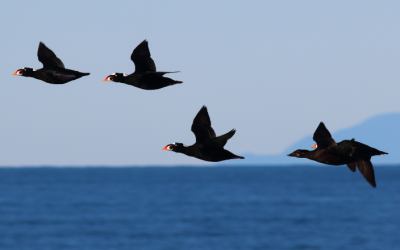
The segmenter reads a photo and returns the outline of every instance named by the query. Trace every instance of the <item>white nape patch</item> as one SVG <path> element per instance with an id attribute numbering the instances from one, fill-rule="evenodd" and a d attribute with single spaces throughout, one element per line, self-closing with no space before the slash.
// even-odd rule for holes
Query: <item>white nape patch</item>
<path id="1" fill-rule="evenodd" d="M 117 73 L 113 72 L 115 73 L 110 74 L 116 76 Z"/>
<path id="2" fill-rule="evenodd" d="M 124 73 L 123 72 L 123 76 L 127 77 L 126 76 L 128 75 Z"/>
<path id="3" fill-rule="evenodd" d="M 36 71 L 36 69 L 33 69 L 33 71 Z"/>

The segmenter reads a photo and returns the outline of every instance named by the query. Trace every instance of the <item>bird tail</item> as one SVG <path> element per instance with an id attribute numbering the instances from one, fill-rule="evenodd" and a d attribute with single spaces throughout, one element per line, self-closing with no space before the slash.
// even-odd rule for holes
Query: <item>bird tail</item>
<path id="1" fill-rule="evenodd" d="M 232 159 L 245 159 L 245 157 L 239 156 L 236 156 L 232 157 Z"/>

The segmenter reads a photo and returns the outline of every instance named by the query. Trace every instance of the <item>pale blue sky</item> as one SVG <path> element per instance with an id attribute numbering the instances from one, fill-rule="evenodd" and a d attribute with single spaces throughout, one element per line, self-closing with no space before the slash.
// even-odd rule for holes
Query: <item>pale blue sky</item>
<path id="1" fill-rule="evenodd" d="M 70 1 L 66 2 L 2 1 L 0 64 L 2 79 L 0 86 L 1 141 L 0 146 L 0 165 L 143 165 L 204 164 L 205 162 L 179 154 L 164 151 L 160 148 L 175 141 L 191 145 L 196 140 L 190 129 L 193 118 L 202 105 L 207 105 L 215 132 L 220 135 L 235 127 L 238 131 L 225 147 L 238 155 L 247 153 L 262 154 L 276 154 L 303 137 L 312 133 L 319 122 L 324 121 L 332 132 L 355 125 L 372 116 L 383 113 L 400 112 L 399 98 L 400 88 L 400 3 L 396 1 L 217 1 Z M 100 81 L 113 72 L 133 73 L 134 66 L 130 59 L 131 51 L 144 39 L 148 40 L 151 53 L 159 71 L 182 71 L 169 77 L 185 83 L 155 91 L 146 91 L 123 84 Z M 36 56 L 39 41 L 43 41 L 69 68 L 92 74 L 62 86 L 52 85 L 33 79 L 10 75 L 16 70 L 23 67 L 42 68 Z"/>

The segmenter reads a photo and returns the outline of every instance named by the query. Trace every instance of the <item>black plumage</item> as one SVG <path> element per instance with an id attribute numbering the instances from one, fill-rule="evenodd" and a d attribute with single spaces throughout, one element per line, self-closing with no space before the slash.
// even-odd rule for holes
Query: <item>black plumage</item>
<path id="1" fill-rule="evenodd" d="M 27 77 L 31 77 L 53 84 L 63 84 L 90 74 L 91 73 L 84 73 L 68 69 L 66 69 L 62 61 L 57 57 L 53 51 L 48 48 L 40 41 L 37 54 L 39 61 L 43 64 L 43 68 L 36 70 L 26 67 L 18 70 L 12 75 L 19 75 Z"/>
<path id="2" fill-rule="evenodd" d="M 223 148 L 229 139 L 235 134 L 236 130 L 234 129 L 227 133 L 223 135 L 217 137 L 211 125 L 211 121 L 206 107 L 204 105 L 198 113 L 194 119 L 191 129 L 195 135 L 196 139 L 196 143 L 190 146 L 186 146 L 181 143 L 176 143 L 170 144 L 161 149 L 177 152 L 180 153 L 203 160 L 213 162 L 217 162 L 230 159 L 244 159 L 244 157 L 238 156 Z"/>
<path id="3" fill-rule="evenodd" d="M 315 145 L 316 149 L 312 151 L 304 150 L 297 150 L 287 156 L 291 156 L 301 158 L 305 158 L 329 165 L 341 165 L 346 164 L 351 171 L 355 172 L 357 167 L 367 181 L 374 187 L 376 186 L 374 171 L 372 164 L 370 160 L 372 156 L 386 154 L 386 152 L 381 151 L 359 142 L 355 141 L 354 139 L 350 140 L 344 140 L 338 143 L 335 142 L 330 133 L 322 122 L 321 122 L 315 132 L 313 138 L 317 144 Z"/>
<path id="4" fill-rule="evenodd" d="M 134 86 L 142 89 L 149 90 L 153 90 L 180 83 L 183 81 L 177 81 L 170 78 L 164 77 L 164 74 L 171 73 L 177 73 L 175 72 L 157 72 L 155 64 L 151 56 L 148 46 L 148 42 L 145 40 L 134 49 L 131 55 L 131 59 L 135 65 L 135 70 L 133 74 L 127 75 L 120 73 L 114 73 L 106 77 L 103 81 L 110 81 L 119 82 Z"/>

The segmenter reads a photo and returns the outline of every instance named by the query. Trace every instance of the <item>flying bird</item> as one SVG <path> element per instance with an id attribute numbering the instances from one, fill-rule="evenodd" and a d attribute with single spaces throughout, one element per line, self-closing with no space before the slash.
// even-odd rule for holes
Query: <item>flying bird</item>
<path id="1" fill-rule="evenodd" d="M 241 156 L 238 156 L 223 148 L 229 139 L 235 134 L 236 130 L 234 129 L 227 133 L 223 135 L 217 137 L 211 125 L 211 121 L 206 107 L 204 105 L 198 113 L 194 119 L 191 129 L 194 134 L 196 138 L 196 143 L 190 146 L 187 146 L 181 143 L 176 143 L 170 144 L 161 149 L 184 154 L 193 157 L 206 161 L 215 162 L 232 159 L 245 159 Z"/>
<path id="2" fill-rule="evenodd" d="M 26 77 L 31 77 L 53 84 L 63 84 L 90 74 L 91 73 L 84 73 L 68 69 L 65 68 L 63 62 L 57 57 L 53 51 L 46 47 L 44 43 L 40 42 L 39 45 L 37 55 L 39 61 L 43 64 L 43 68 L 36 70 L 32 68 L 25 67 L 14 72 L 13 75 L 25 76 Z"/>
<path id="3" fill-rule="evenodd" d="M 287 155 L 290 156 L 300 158 L 305 158 L 329 165 L 341 165 L 346 164 L 351 171 L 355 172 L 357 167 L 366 180 L 374 187 L 376 187 L 375 176 L 373 166 L 370 160 L 372 156 L 387 154 L 386 152 L 381 151 L 359 142 L 355 141 L 355 139 L 349 140 L 344 140 L 338 143 L 335 142 L 330 133 L 325 126 L 323 122 L 321 122 L 316 130 L 312 139 L 317 143 L 312 147 L 316 149 L 312 151 L 304 150 L 297 150 Z"/>
<path id="4" fill-rule="evenodd" d="M 170 78 L 164 77 L 164 74 L 171 73 L 175 73 L 179 71 L 171 72 L 157 72 L 155 64 L 151 57 L 150 52 L 148 46 L 148 42 L 145 40 L 134 49 L 131 55 L 131 59 L 135 65 L 135 70 L 133 74 L 127 75 L 124 73 L 114 73 L 106 77 L 103 81 L 110 81 L 119 82 L 134 86 L 142 89 L 149 90 L 154 90 L 166 87 L 172 85 L 182 83 L 182 81 L 177 81 Z"/>

